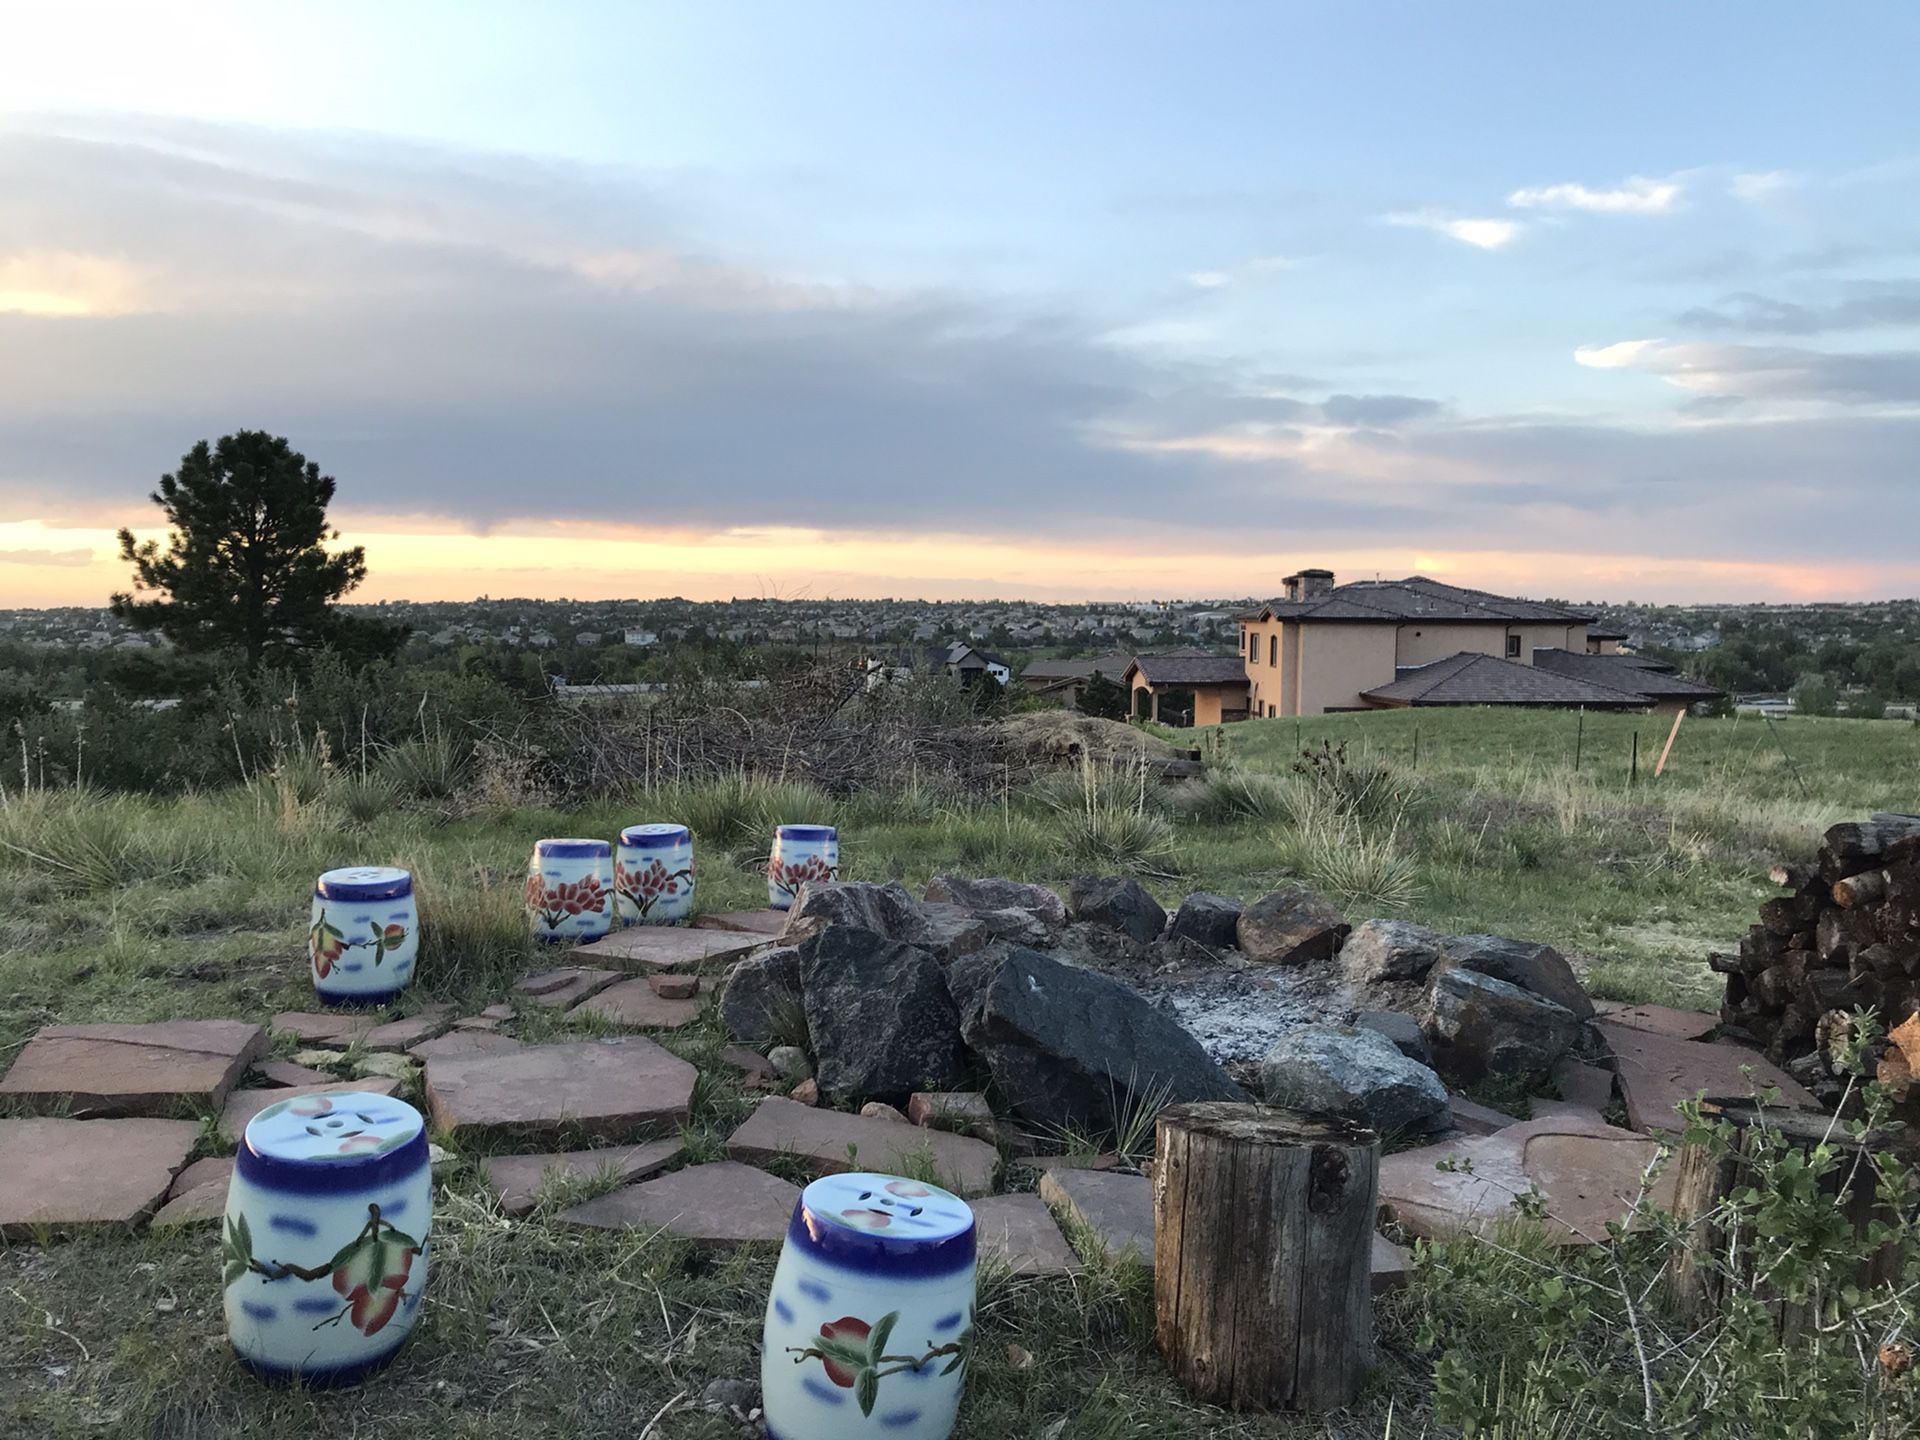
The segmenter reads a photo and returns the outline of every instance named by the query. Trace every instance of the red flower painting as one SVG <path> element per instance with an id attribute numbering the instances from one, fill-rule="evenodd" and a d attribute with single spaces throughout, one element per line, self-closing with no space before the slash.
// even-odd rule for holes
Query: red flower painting
<path id="1" fill-rule="evenodd" d="M 526 890 L 526 905 L 528 910 L 538 914 L 548 930 L 557 929 L 570 917 L 604 912 L 608 894 L 597 873 L 590 873 L 575 881 L 548 884 L 538 872 L 531 872 L 528 878 Z"/>
<path id="2" fill-rule="evenodd" d="M 796 895 L 801 887 L 808 883 L 822 883 L 836 878 L 838 868 L 829 866 L 822 856 L 815 855 L 798 862 L 783 862 L 776 857 L 770 860 L 768 874 L 773 884 L 789 895 Z"/>
<path id="3" fill-rule="evenodd" d="M 691 860 L 684 869 L 670 872 L 660 859 L 655 858 L 644 864 L 629 869 L 623 860 L 616 859 L 614 870 L 614 886 L 617 893 L 631 904 L 641 917 L 645 917 L 661 900 L 673 898 L 679 894 L 679 882 L 683 879 L 691 881 L 695 875 Z"/>

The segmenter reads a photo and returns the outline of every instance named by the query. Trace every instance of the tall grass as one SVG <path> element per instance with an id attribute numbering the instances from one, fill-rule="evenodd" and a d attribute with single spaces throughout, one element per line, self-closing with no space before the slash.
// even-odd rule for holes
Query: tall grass
<path id="1" fill-rule="evenodd" d="M 1106 766 L 1083 754 L 1069 782 L 1058 777 L 1035 789 L 1034 798 L 1054 812 L 1053 822 L 1063 853 L 1074 864 L 1091 869 L 1172 877 L 1179 872 L 1179 849 L 1171 821 L 1158 808 L 1162 801 L 1156 779 L 1143 762 Z"/>

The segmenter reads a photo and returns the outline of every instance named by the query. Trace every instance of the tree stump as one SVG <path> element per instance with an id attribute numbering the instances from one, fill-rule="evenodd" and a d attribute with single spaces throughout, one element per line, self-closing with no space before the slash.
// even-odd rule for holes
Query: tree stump
<path id="1" fill-rule="evenodd" d="M 1316 1411 L 1342 1407 L 1356 1399 L 1372 1363 L 1371 1264 L 1380 1147 L 1373 1131 L 1338 1119 L 1255 1105 L 1207 1102 L 1170 1107 L 1159 1114 L 1154 1171 L 1156 1341 L 1175 1377 L 1197 1399 L 1235 1409 Z"/>
<path id="2" fill-rule="evenodd" d="M 1733 1132 L 1724 1154 L 1705 1141 L 1683 1144 L 1677 1156 L 1674 1215 L 1688 1230 L 1688 1244 L 1677 1251 L 1667 1273 L 1673 1310 L 1684 1321 L 1694 1324 L 1723 1306 L 1731 1290 L 1748 1289 L 1769 1305 L 1784 1340 L 1802 1333 L 1814 1317 L 1810 1303 L 1789 1301 L 1769 1277 L 1782 1245 L 1728 1221 L 1720 1206 L 1729 1196 L 1752 1187 L 1766 1195 L 1775 1187 L 1757 1172 L 1762 1150 L 1777 1144 L 1807 1152 L 1824 1143 L 1839 1156 L 1839 1163 L 1819 1181 L 1819 1197 L 1832 1204 L 1835 1235 L 1864 1237 L 1874 1218 L 1896 1224 L 1899 1217 L 1878 1202 L 1873 1155 L 1889 1148 L 1889 1137 L 1872 1134 L 1856 1139 L 1825 1115 L 1731 1099 L 1703 1103 L 1703 1119 L 1727 1121 Z M 1845 1279 L 1864 1290 L 1899 1280 L 1900 1245 L 1896 1240 L 1872 1253 L 1856 1274 Z"/>

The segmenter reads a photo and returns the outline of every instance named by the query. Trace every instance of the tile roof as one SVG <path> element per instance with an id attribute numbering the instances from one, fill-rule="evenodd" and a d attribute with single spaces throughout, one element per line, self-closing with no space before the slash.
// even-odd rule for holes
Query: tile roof
<path id="1" fill-rule="evenodd" d="M 1588 706 L 1595 708 L 1637 709 L 1648 706 L 1652 699 L 1640 691 L 1598 683 L 1515 661 L 1475 652 L 1466 652 L 1407 671 L 1392 683 L 1363 692 L 1363 698 L 1376 703 L 1395 706 L 1486 705 Z"/>
<path id="2" fill-rule="evenodd" d="M 1582 680 L 1640 693 L 1657 700 L 1672 699 L 1704 700 L 1720 697 L 1724 692 L 1714 687 L 1661 671 L 1639 657 L 1595 655 L 1558 649 L 1538 648 L 1533 651 L 1533 666 Z"/>
<path id="3" fill-rule="evenodd" d="M 1349 582 L 1311 600 L 1274 600 L 1249 615 L 1271 614 L 1277 618 L 1404 623 L 1417 620 L 1436 621 L 1568 624 L 1587 623 L 1592 617 L 1565 607 L 1448 585 L 1419 575 L 1401 580 Z"/>
<path id="4" fill-rule="evenodd" d="M 1125 674 L 1134 657 L 1129 654 L 1114 654 L 1108 656 L 1073 659 L 1036 660 L 1025 666 L 1020 674 L 1022 679 L 1034 683 L 1059 680 L 1086 680 L 1097 671 L 1117 681 Z"/>
<path id="5" fill-rule="evenodd" d="M 1136 669 L 1144 676 L 1150 686 L 1214 685 L 1238 683 L 1248 684 L 1244 660 L 1240 655 L 1227 656 L 1182 654 L 1138 655 L 1127 672 L 1129 679 Z"/>

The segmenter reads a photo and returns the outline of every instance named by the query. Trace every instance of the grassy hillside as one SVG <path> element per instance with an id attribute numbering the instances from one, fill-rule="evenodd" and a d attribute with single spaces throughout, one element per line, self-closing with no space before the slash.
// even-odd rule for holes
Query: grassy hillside
<path id="1" fill-rule="evenodd" d="M 942 869 L 1058 881 L 1089 869 L 1134 868 L 1167 901 L 1198 887 L 1251 897 L 1290 877 L 1334 892 L 1353 916 L 1395 914 L 1552 940 L 1585 967 L 1594 990 L 1623 998 L 1712 1004 L 1705 951 L 1733 941 L 1764 894 L 1764 865 L 1776 855 L 1809 853 L 1825 823 L 1875 807 L 1914 808 L 1920 791 L 1920 732 L 1903 725 L 1807 721 L 1779 727 L 1800 779 L 1755 721 L 1687 722 L 1665 777 L 1647 776 L 1664 731 L 1645 718 L 1588 717 L 1579 774 L 1570 714 L 1403 713 L 1246 723 L 1193 737 L 1219 761 L 1211 780 L 1162 790 L 1131 774 L 1069 773 L 970 805 L 918 791 L 832 799 L 801 786 L 739 779 L 621 797 L 566 811 L 519 808 L 510 795 L 443 797 L 291 760 L 244 789 L 171 801 L 67 792 L 14 794 L 0 812 L 0 1066 L 43 1023 L 224 1015 L 264 1020 L 277 1009 L 311 1007 L 302 947 L 312 876 L 340 863 L 401 863 L 418 875 L 425 934 L 415 1004 L 444 999 L 478 1010 L 539 961 L 519 912 L 525 856 L 543 834 L 607 835 L 637 819 L 684 819 L 697 831 L 704 908 L 760 905 L 766 835 L 781 820 L 835 821 L 851 878 L 921 881 Z M 424 1334 L 395 1371 L 361 1393 L 317 1398 L 262 1392 L 223 1357 L 213 1231 L 13 1249 L 0 1255 L 0 1434 L 225 1437 L 320 1433 L 632 1437 L 669 1406 L 654 1435 L 717 1440 L 735 1428 L 686 1408 L 709 1378 L 752 1377 L 767 1261 L 711 1262 L 655 1237 L 578 1235 L 499 1219 L 465 1164 L 442 1181 Z M 1420 1434 L 1428 1396 L 1420 1326 L 1446 1300 L 1438 1271 L 1381 1311 L 1385 1367 L 1363 1413 L 1334 1425 L 1220 1416 L 1190 1406 L 1151 1361 L 1151 1304 L 1138 1276 L 1097 1267 L 1070 1286 L 991 1279 L 982 1310 L 983 1343 L 961 1436 L 1146 1437 L 1383 1434 Z M 752 1101 L 716 1066 L 702 1084 L 688 1143 L 704 1159 Z M 709 1063 L 723 1039 L 711 1021 L 667 1038 L 687 1058 Z M 1298 753 L 1325 740 L 1347 755 L 1295 774 Z M 1646 761 L 1640 786 L 1626 787 L 1627 747 L 1637 727 Z M 522 1025 L 536 1039 L 583 1023 L 543 1014 Z"/>

